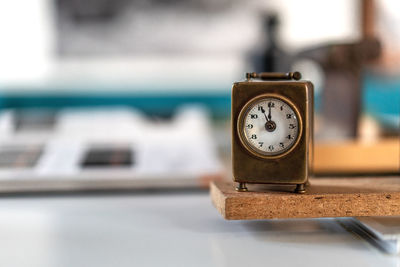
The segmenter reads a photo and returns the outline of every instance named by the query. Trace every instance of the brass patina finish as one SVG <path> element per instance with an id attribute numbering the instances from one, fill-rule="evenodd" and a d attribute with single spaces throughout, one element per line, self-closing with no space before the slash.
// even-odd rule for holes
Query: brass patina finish
<path id="1" fill-rule="evenodd" d="M 232 161 L 234 181 L 239 183 L 237 191 L 247 191 L 246 183 L 259 183 L 296 185 L 296 193 L 304 193 L 306 184 L 312 169 L 313 143 L 313 86 L 311 82 L 307 81 L 297 81 L 302 76 L 297 72 L 292 73 L 250 73 L 246 75 L 247 81 L 234 83 L 232 90 L 231 123 L 232 121 Z M 277 155 L 265 155 L 251 148 L 247 142 L 243 135 L 243 116 L 250 105 L 260 99 L 271 96 L 278 98 L 289 104 L 293 109 L 298 117 L 299 127 L 298 137 L 293 146 L 289 149 Z M 254 78 L 263 79 L 255 81 Z M 268 127 L 274 127 L 270 125 Z"/>

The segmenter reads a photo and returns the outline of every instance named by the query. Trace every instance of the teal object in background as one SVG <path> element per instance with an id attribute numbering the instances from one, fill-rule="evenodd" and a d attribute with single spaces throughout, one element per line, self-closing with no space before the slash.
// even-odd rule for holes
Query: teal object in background
<path id="1" fill-rule="evenodd" d="M 157 116 L 166 117 L 171 116 L 176 109 L 183 105 L 193 104 L 200 105 L 207 107 L 214 119 L 228 119 L 230 116 L 230 105 L 231 101 L 230 86 L 225 89 L 219 88 L 205 90 L 202 89 L 178 92 L 166 89 L 161 92 L 150 90 L 141 91 L 133 90 L 106 90 L 98 91 L 85 88 L 70 90 L 55 91 L 49 90 L 45 91 L 37 90 L 14 90 L 20 93 L 13 93 L 13 89 L 0 93 L 0 109 L 19 108 L 48 108 L 53 109 L 78 107 L 123 106 L 135 108 L 140 110 L 150 116 Z M 399 129 L 400 123 L 400 77 L 388 77 L 372 73 L 365 73 L 363 80 L 363 111 L 377 119 L 380 124 L 384 127 L 392 129 Z M 316 112 L 320 104 L 320 96 L 316 93 Z"/>
<path id="2" fill-rule="evenodd" d="M 179 93 L 159 93 L 151 92 L 147 93 L 143 92 L 138 93 L 120 92 L 116 92 L 112 93 L 108 92 L 75 93 L 40 93 L 34 92 L 14 94 L 9 93 L 1 95 L 0 100 L 1 109 L 18 108 L 39 108 L 54 109 L 80 107 L 101 107 L 124 106 L 138 109 L 150 116 L 157 116 L 166 117 L 171 116 L 176 109 L 183 105 L 193 104 L 204 106 L 209 109 L 214 119 L 224 119 L 230 117 L 230 91 L 224 92 L 203 92 L 200 91 L 187 93 L 183 92 Z M 83 89 L 82 92 L 88 91 Z"/>
<path id="3" fill-rule="evenodd" d="M 363 111 L 375 118 L 383 127 L 394 129 L 399 129 L 400 123 L 400 76 L 393 77 L 389 77 L 372 73 L 366 73 L 363 80 Z"/>

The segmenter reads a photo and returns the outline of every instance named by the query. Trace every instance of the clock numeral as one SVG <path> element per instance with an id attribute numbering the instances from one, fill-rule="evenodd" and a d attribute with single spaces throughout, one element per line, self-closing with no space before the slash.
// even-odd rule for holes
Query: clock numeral
<path id="1" fill-rule="evenodd" d="M 289 129 L 293 129 L 297 127 L 293 124 L 289 124 Z"/>
<path id="2" fill-rule="evenodd" d="M 292 114 L 286 114 L 286 118 L 288 119 L 292 118 Z"/>
<path id="3" fill-rule="evenodd" d="M 258 111 L 262 111 L 263 109 L 263 107 L 262 106 L 258 106 Z"/>
<path id="4" fill-rule="evenodd" d="M 272 145 L 271 145 L 267 148 L 271 151 L 275 150 L 274 149 L 274 146 Z"/>
<path id="5" fill-rule="evenodd" d="M 282 148 L 284 148 L 284 143 L 280 142 L 282 143 L 279 143 L 279 146 Z"/>
<path id="6" fill-rule="evenodd" d="M 257 114 L 250 114 L 250 118 L 253 119 L 257 119 L 258 118 Z"/>
<path id="7" fill-rule="evenodd" d="M 281 112 L 283 110 L 283 106 L 281 106 L 280 108 Z"/>
<path id="8" fill-rule="evenodd" d="M 251 135 L 250 139 L 257 139 L 257 135 L 253 134 L 254 135 Z"/>
<path id="9" fill-rule="evenodd" d="M 292 139 L 294 138 L 289 134 L 287 137 L 287 139 L 291 140 Z"/>
<path id="10" fill-rule="evenodd" d="M 252 129 L 253 128 L 253 124 L 249 124 L 246 126 L 248 129 Z"/>
<path id="11" fill-rule="evenodd" d="M 261 147 L 262 147 L 264 143 L 265 142 L 258 142 L 260 148 Z"/>
<path id="12" fill-rule="evenodd" d="M 275 103 L 272 102 L 268 102 L 268 107 L 273 108 L 275 107 Z"/>

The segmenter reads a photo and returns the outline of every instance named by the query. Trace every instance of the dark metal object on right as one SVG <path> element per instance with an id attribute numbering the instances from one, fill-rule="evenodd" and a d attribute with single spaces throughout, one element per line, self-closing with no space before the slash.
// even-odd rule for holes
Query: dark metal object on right
<path id="1" fill-rule="evenodd" d="M 344 137 L 357 137 L 358 125 L 361 110 L 362 82 L 362 73 L 366 64 L 371 61 L 379 57 L 381 50 L 380 42 L 376 39 L 366 39 L 355 43 L 343 44 L 334 44 L 316 47 L 305 50 L 296 55 L 293 61 L 304 59 L 311 60 L 320 66 L 324 73 L 324 82 L 321 102 L 321 114 L 325 121 L 324 128 L 328 130 L 332 127 L 340 130 L 340 132 L 334 132 L 338 135 Z"/>
<path id="2" fill-rule="evenodd" d="M 277 14 L 266 14 L 262 22 L 264 30 L 263 34 L 266 40 L 264 50 L 258 52 L 252 63 L 256 71 L 278 72 L 293 69 L 300 70 L 306 79 L 312 79 L 315 83 L 314 77 L 307 77 L 307 71 L 296 64 L 304 60 L 310 62 L 323 72 L 323 83 L 321 87 L 322 91 L 320 102 L 321 109 L 319 113 L 323 119 L 322 132 L 316 133 L 316 137 L 329 138 L 333 137 L 344 138 L 356 138 L 358 131 L 358 127 L 361 110 L 362 82 L 362 75 L 368 65 L 378 59 L 382 50 L 380 42 L 376 37 L 374 26 L 374 0 L 360 0 L 360 29 L 361 37 L 359 41 L 326 43 L 307 48 L 294 54 L 287 53 L 279 41 L 278 35 L 280 24 L 280 19 Z"/>

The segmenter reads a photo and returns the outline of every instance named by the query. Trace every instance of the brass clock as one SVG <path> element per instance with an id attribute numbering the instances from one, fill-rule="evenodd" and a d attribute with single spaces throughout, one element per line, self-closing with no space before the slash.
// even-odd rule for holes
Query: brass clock
<path id="1" fill-rule="evenodd" d="M 291 73 L 247 73 L 247 81 L 234 83 L 232 90 L 232 158 L 234 181 L 238 183 L 237 191 L 247 191 L 246 183 L 260 183 L 296 185 L 295 192 L 304 193 L 306 184 L 311 171 L 312 164 L 313 132 L 313 84 L 308 81 L 300 81 L 301 75 L 297 72 Z"/>

